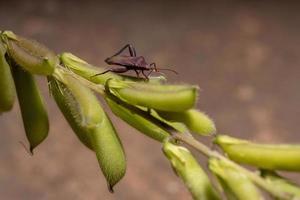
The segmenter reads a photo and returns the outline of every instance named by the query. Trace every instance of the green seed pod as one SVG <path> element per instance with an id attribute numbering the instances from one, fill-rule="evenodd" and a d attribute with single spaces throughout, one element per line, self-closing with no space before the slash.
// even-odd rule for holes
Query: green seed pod
<path id="1" fill-rule="evenodd" d="M 160 116 L 167 120 L 171 121 L 184 123 L 187 127 L 190 130 L 195 133 L 197 133 L 201 135 L 210 135 L 216 133 L 216 128 L 214 123 L 206 114 L 195 109 L 189 109 L 189 110 L 181 112 L 161 112 L 163 111 L 158 112 Z"/>
<path id="2" fill-rule="evenodd" d="M 80 108 L 75 98 L 69 89 L 63 84 L 51 77 L 48 77 L 48 80 L 52 96 L 53 96 L 57 104 L 65 118 L 68 122 L 74 132 L 82 143 L 87 147 L 92 150 L 93 150 L 92 145 L 88 136 L 87 132 L 86 127 L 81 125 L 81 121 Z"/>
<path id="3" fill-rule="evenodd" d="M 104 85 L 106 81 L 110 78 L 119 79 L 123 79 L 118 75 L 110 72 L 99 76 L 93 76 L 96 74 L 100 73 L 105 70 L 104 69 L 91 65 L 85 61 L 70 53 L 63 53 L 60 55 L 60 59 L 64 66 L 71 69 L 72 71 L 88 80 L 97 84 L 101 84 Z"/>
<path id="4" fill-rule="evenodd" d="M 57 56 L 51 51 L 47 48 L 41 44 L 35 41 L 24 38 L 16 35 L 10 31 L 4 31 L 2 34 L 2 39 L 7 46 L 9 56 L 20 66 L 26 70 L 33 74 L 46 75 L 51 75 L 54 71 L 55 67 L 59 64 L 59 60 Z"/>
<path id="5" fill-rule="evenodd" d="M 139 107 L 140 109 L 144 109 L 143 110 L 148 112 L 149 114 L 163 123 L 166 124 L 171 127 L 176 131 L 180 133 L 189 133 L 189 131 L 185 124 L 184 124 L 180 122 L 175 121 L 171 121 L 161 117 L 157 112 L 156 110 L 150 109 L 152 110 L 143 107 Z"/>
<path id="6" fill-rule="evenodd" d="M 170 160 L 172 167 L 177 175 L 181 178 L 191 193 L 193 197 L 193 199 L 198 200 L 210 200 L 221 199 L 213 187 L 207 175 L 204 171 L 190 152 L 186 148 L 173 144 L 169 142 L 165 142 L 163 146 L 163 151 L 167 158 Z"/>
<path id="7" fill-rule="evenodd" d="M 128 81 L 112 80 L 108 82 L 109 87 L 113 94 L 131 104 L 145 107 L 163 111 L 180 112 L 191 108 L 195 105 L 197 94 L 197 86 L 179 85 L 160 85 L 141 83 L 139 83 Z"/>
<path id="8" fill-rule="evenodd" d="M 0 81 L 0 113 L 3 112 L 11 110 L 13 106 L 16 94 L 13 78 L 11 72 L 10 67 L 5 58 L 6 49 L 5 48 L 0 39 L 0 72 L 1 76 Z"/>
<path id="9" fill-rule="evenodd" d="M 111 109 L 114 114 L 119 117 L 130 125 L 146 135 L 152 138 L 161 142 L 165 140 L 169 135 L 169 134 L 165 128 L 164 128 L 162 123 L 157 119 L 148 114 L 147 112 L 128 104 L 118 99 L 114 98 L 110 95 L 108 95 L 105 99 L 107 103 Z"/>
<path id="10" fill-rule="evenodd" d="M 94 75 L 102 72 L 106 70 L 103 68 L 97 67 L 90 64 L 74 55 L 70 53 L 65 53 L 60 54 L 60 58 L 63 64 L 77 74 L 94 83 L 99 84 L 105 84 L 107 80 L 111 78 L 119 80 L 128 80 L 138 82 L 142 82 L 146 81 L 142 78 L 140 78 L 124 75 L 120 75 L 113 73 L 109 72 L 101 75 L 95 76 Z M 165 77 L 161 76 L 157 76 L 159 77 L 149 77 L 149 79 L 148 83 L 154 84 L 158 84 L 162 83 L 166 81 Z"/>
<path id="11" fill-rule="evenodd" d="M 249 164 L 260 168 L 274 170 L 300 171 L 300 145 L 295 145 L 281 144 L 275 145 L 261 144 L 257 144 L 244 140 L 242 140 L 224 135 L 220 135 L 216 137 L 214 142 L 220 146 L 226 153 L 229 157 L 231 159 L 239 163 Z"/>
<path id="12" fill-rule="evenodd" d="M 95 151 L 99 164 L 104 175 L 108 183 L 110 191 L 112 191 L 114 185 L 125 175 L 126 167 L 126 161 L 125 156 L 121 142 L 111 122 L 99 103 L 96 97 L 89 88 L 87 88 L 71 76 L 65 73 L 63 76 L 64 83 L 69 90 L 72 94 L 74 99 L 77 103 L 78 109 L 77 107 L 78 112 L 77 123 L 86 130 L 87 135 L 92 145 L 92 149 Z"/>
<path id="13" fill-rule="evenodd" d="M 224 190 L 226 197 L 230 200 L 259 200 L 264 199 L 262 195 L 258 190 L 254 184 L 249 180 L 247 176 L 239 171 L 233 166 L 229 163 L 224 160 L 214 159 L 216 158 L 210 158 L 209 161 L 209 169 L 215 174 Z"/>
<path id="14" fill-rule="evenodd" d="M 111 122 L 108 117 L 104 114 L 103 120 L 99 126 L 94 129 L 91 129 L 90 132 L 89 137 L 91 141 L 97 157 L 98 161 L 103 173 L 106 178 L 110 192 L 113 192 L 113 187 L 122 179 L 125 174 L 126 170 L 126 160 L 124 151 L 120 140 L 116 133 L 116 132 Z M 108 134 L 102 134 L 106 132 Z"/>
<path id="15" fill-rule="evenodd" d="M 24 126 L 27 138 L 30 144 L 30 150 L 33 154 L 33 149 L 38 146 L 41 142 L 45 140 L 48 135 L 49 127 L 48 117 L 46 109 L 44 103 L 43 99 L 35 82 L 34 77 L 30 73 L 25 71 L 21 68 L 15 64 L 12 66 L 12 70 L 15 84 L 21 112 Z"/>
<path id="16" fill-rule="evenodd" d="M 288 180 L 283 177 L 279 176 L 276 172 L 267 170 L 260 170 L 261 176 L 276 190 L 284 192 L 291 197 L 288 199 L 300 199 L 300 186 L 299 186 L 292 182 Z"/>

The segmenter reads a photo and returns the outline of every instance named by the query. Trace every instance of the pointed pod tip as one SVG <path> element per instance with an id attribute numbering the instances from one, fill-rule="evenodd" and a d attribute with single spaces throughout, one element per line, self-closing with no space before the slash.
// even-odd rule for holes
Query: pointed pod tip
<path id="1" fill-rule="evenodd" d="M 17 36 L 11 31 L 7 30 L 3 31 L 0 33 L 10 39 L 17 40 Z"/>
<path id="2" fill-rule="evenodd" d="M 114 193 L 113 185 L 109 184 L 108 185 L 108 189 L 110 193 Z"/>
<path id="3" fill-rule="evenodd" d="M 219 134 L 214 138 L 213 142 L 216 144 L 221 145 L 227 145 L 242 144 L 246 144 L 250 142 L 246 140 L 233 137 L 230 136 L 225 134 Z"/>
<path id="4" fill-rule="evenodd" d="M 67 65 L 68 63 L 71 64 L 68 62 L 73 62 L 71 61 L 79 63 L 88 64 L 87 62 L 74 55 L 71 53 L 67 52 L 63 52 L 63 53 L 58 56 L 62 59 L 63 63 L 64 61 Z"/>
<path id="5" fill-rule="evenodd" d="M 33 150 L 34 150 L 35 147 L 31 146 L 30 147 L 29 152 L 30 150 L 30 155 L 33 156 L 34 154 Z"/>
<path id="6" fill-rule="evenodd" d="M 30 147 L 30 149 L 28 150 L 25 144 L 21 141 L 19 141 L 19 144 L 24 147 L 25 150 L 29 155 L 33 156 L 33 148 L 35 147 Z"/>

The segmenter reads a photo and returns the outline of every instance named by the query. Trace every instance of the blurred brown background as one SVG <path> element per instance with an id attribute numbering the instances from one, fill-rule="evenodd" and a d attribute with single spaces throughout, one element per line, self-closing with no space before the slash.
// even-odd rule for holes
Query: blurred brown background
<path id="1" fill-rule="evenodd" d="M 170 81 L 197 84 L 202 88 L 198 107 L 208 113 L 215 121 L 220 133 L 227 133 L 231 135 L 263 142 L 300 142 L 299 126 L 300 110 L 300 59 L 299 55 L 300 49 L 300 4 L 289 1 L 250 1 L 212 1 L 208 2 L 196 1 L 153 1 L 149 2 L 135 1 L 30 1 L 11 1 L 0 2 L 0 29 L 13 31 L 19 34 L 33 38 L 45 44 L 57 52 L 69 51 L 96 65 L 105 66 L 103 60 L 127 43 L 134 44 L 138 54 L 142 54 L 150 61 L 154 61 L 160 66 L 170 66 L 178 71 L 180 75 L 167 74 Z M 115 194 L 109 194 L 105 181 L 99 169 L 95 156 L 79 142 L 68 126 L 53 100 L 49 97 L 45 80 L 40 78 L 40 83 L 48 105 L 51 128 L 48 139 L 37 148 L 34 156 L 30 157 L 17 141 L 26 141 L 17 102 L 12 112 L 3 114 L 0 118 L 0 199 L 18 200 L 23 199 L 38 200 L 61 199 L 145 199 L 177 199 L 191 199 L 187 191 L 173 173 L 161 152 L 161 145 L 147 138 L 116 118 L 112 117 L 121 137 L 127 153 L 128 167 L 126 177 L 115 187 Z"/>

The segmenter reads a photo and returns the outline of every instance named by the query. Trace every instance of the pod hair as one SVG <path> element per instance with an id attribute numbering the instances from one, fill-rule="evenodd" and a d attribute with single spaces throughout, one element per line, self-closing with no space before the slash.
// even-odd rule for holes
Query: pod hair
<path id="1" fill-rule="evenodd" d="M 16 35 L 10 31 L 4 31 L 1 35 L 3 42 L 6 44 L 9 56 L 20 66 L 31 73 L 35 74 L 44 75 L 51 75 L 54 71 L 55 67 L 59 64 L 59 60 L 57 56 L 50 50 L 43 45 L 35 41 L 24 38 Z"/>

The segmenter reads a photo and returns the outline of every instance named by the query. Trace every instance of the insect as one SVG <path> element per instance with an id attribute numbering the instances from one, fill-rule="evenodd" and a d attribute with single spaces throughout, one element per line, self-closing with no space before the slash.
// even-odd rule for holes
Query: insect
<path id="1" fill-rule="evenodd" d="M 120 73 L 124 73 L 130 70 L 136 71 L 135 72 L 138 78 L 139 76 L 140 78 L 140 72 L 148 81 L 148 77 L 153 71 L 159 73 L 159 70 L 165 70 L 175 72 L 173 73 L 178 74 L 175 70 L 159 68 L 157 68 L 155 63 L 154 62 L 149 64 L 146 62 L 144 57 L 142 56 L 137 56 L 136 53 L 135 49 L 132 45 L 128 44 L 122 48 L 115 54 L 112 56 L 105 59 L 105 62 L 109 65 L 115 65 L 119 67 L 114 67 L 107 70 L 101 73 L 99 73 L 92 76 L 96 76 L 104 74 L 108 72 Z M 129 56 L 127 55 L 121 55 L 127 48 L 129 52 Z M 148 71 L 147 75 L 144 71 Z"/>

